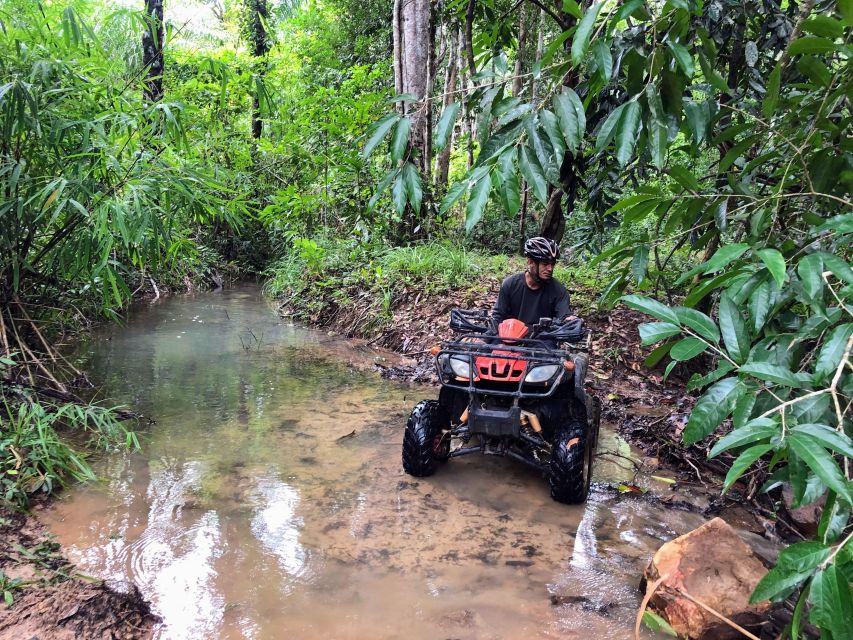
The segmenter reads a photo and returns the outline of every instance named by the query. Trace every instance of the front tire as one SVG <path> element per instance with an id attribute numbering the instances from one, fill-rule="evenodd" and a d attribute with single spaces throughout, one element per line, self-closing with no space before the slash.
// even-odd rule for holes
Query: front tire
<path id="1" fill-rule="evenodd" d="M 443 432 L 449 425 L 439 403 L 434 400 L 425 400 L 418 403 L 413 410 L 407 422 L 404 434 L 402 453 L 402 462 L 404 470 L 410 475 L 418 477 L 424 477 L 432 475 L 436 470 L 438 461 L 446 461 L 449 456 L 449 437 Z"/>
<path id="2" fill-rule="evenodd" d="M 549 477 L 552 498 L 556 501 L 567 504 L 580 504 L 586 500 L 589 490 L 591 479 L 593 448 L 594 444 L 588 436 L 588 430 L 581 421 L 571 420 L 557 430 L 553 443 Z"/>

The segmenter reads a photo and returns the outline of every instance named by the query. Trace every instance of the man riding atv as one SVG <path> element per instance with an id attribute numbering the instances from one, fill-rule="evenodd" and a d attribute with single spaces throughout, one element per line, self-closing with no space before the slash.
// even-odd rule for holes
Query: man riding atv
<path id="1" fill-rule="evenodd" d="M 587 359 L 580 344 L 586 336 L 582 321 L 572 316 L 566 289 L 551 276 L 559 251 L 555 242 L 544 238 L 533 238 L 524 245 L 528 263 L 526 271 L 506 278 L 491 316 L 486 311 L 452 309 L 449 324 L 457 336 L 435 348 L 436 366 L 442 385 L 438 400 L 422 400 L 411 413 L 404 433 L 402 460 L 405 472 L 418 477 L 433 475 L 439 463 L 454 457 L 476 453 L 511 457 L 547 474 L 554 500 L 575 504 L 586 500 L 597 441 L 600 409 L 597 399 L 587 394 L 584 388 Z M 558 347 L 567 343 L 574 345 L 569 352 Z"/>
<path id="2" fill-rule="evenodd" d="M 524 247 L 524 254 L 527 259 L 526 271 L 507 277 L 502 283 L 492 315 L 497 324 L 508 318 L 516 318 L 531 327 L 544 317 L 560 320 L 573 320 L 568 292 L 560 282 L 553 278 L 554 267 L 559 256 L 559 247 L 555 241 L 544 237 L 533 237 L 526 241 Z"/>

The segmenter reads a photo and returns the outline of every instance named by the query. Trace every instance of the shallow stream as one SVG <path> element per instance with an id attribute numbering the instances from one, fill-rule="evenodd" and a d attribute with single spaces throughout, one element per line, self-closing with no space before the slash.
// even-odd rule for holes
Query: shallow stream
<path id="1" fill-rule="evenodd" d="M 71 489 L 42 517 L 82 572 L 119 582 L 134 581 L 164 620 L 158 638 L 443 639 L 630 638 L 640 597 L 637 587 L 644 565 L 661 543 L 702 523 L 701 516 L 673 510 L 607 488 L 632 477 L 623 457 L 600 457 L 590 501 L 576 508 L 554 503 L 541 476 L 511 460 L 471 456 L 451 461 L 428 480 L 405 476 L 400 461 L 403 426 L 413 404 L 437 391 L 393 383 L 347 363 L 377 358 L 372 350 L 280 321 L 255 287 L 169 299 L 133 313 L 124 327 L 110 327 L 91 336 L 78 353 L 79 360 L 111 401 L 128 405 L 157 421 L 141 430 L 142 451 L 107 455 L 96 463 L 102 484 Z M 630 449 L 606 430 L 600 448 L 630 456 Z"/>

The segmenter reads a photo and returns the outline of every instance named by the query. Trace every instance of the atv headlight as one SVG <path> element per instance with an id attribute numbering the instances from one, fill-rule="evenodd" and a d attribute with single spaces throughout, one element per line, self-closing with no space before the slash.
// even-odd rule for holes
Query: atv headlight
<path id="1" fill-rule="evenodd" d="M 542 383 L 547 381 L 554 377 L 559 368 L 559 365 L 544 365 L 532 368 L 525 377 L 525 382 L 530 383 Z"/>
<path id="2" fill-rule="evenodd" d="M 450 367 L 454 374 L 460 378 L 469 379 L 470 377 L 470 363 L 469 358 L 465 357 L 451 356 L 449 360 Z"/>

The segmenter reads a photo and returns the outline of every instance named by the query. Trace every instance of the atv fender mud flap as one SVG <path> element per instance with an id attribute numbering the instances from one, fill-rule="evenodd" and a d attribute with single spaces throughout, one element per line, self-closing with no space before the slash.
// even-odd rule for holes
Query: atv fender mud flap
<path id="1" fill-rule="evenodd" d="M 504 436 L 519 437 L 521 410 L 518 406 L 504 410 L 491 410 L 473 405 L 469 413 L 468 422 L 471 433 L 481 434 L 499 437 Z"/>

